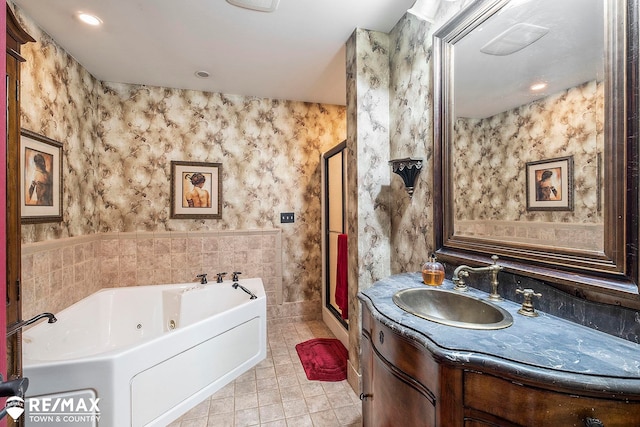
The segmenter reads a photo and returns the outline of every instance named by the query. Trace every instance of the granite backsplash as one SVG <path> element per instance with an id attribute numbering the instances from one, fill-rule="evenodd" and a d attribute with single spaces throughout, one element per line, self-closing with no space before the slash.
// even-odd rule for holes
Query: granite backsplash
<path id="1" fill-rule="evenodd" d="M 523 299 L 522 295 L 515 292 L 517 288 L 529 288 L 542 295 L 542 297 L 534 298 L 535 309 L 581 325 L 636 343 L 640 343 L 640 312 L 636 310 L 614 305 L 594 302 L 573 296 L 557 289 L 543 281 L 502 271 L 499 275 L 499 292 L 502 297 L 508 300 L 521 303 Z M 471 277 L 465 282 L 470 286 L 485 292 L 491 292 L 489 275 L 484 274 Z M 445 263 L 446 278 L 451 278 L 456 265 Z"/>

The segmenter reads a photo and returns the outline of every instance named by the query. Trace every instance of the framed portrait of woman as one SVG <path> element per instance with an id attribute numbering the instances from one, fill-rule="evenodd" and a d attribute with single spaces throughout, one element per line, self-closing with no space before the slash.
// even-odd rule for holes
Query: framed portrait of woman
<path id="1" fill-rule="evenodd" d="M 20 139 L 20 175 L 19 179 L 21 198 L 21 222 L 27 223 L 62 222 L 62 171 L 63 147 L 61 143 L 44 136 L 22 128 Z"/>
<path id="2" fill-rule="evenodd" d="M 221 209 L 222 205 L 222 163 L 171 161 L 171 219 L 222 219 Z"/>
<path id="3" fill-rule="evenodd" d="M 527 211 L 573 211 L 573 156 L 536 161 L 526 163 Z"/>

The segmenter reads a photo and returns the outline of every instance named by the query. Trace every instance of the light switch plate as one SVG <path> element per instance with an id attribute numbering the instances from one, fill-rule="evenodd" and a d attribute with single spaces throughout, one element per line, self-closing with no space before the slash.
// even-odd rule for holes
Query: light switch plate
<path id="1" fill-rule="evenodd" d="M 282 223 L 294 223 L 295 221 L 295 217 L 293 212 L 289 212 L 285 213 L 281 213 L 280 216 L 281 220 L 279 221 Z"/>

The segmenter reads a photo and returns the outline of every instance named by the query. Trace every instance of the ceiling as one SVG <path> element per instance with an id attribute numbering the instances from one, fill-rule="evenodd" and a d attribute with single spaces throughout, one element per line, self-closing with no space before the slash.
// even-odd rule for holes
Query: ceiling
<path id="1" fill-rule="evenodd" d="M 416 0 L 280 0 L 278 9 L 271 13 L 254 11 L 233 6 L 223 0 L 13 0 L 21 9 L 95 77 L 103 81 L 157 86 L 278 99 L 346 105 L 345 43 L 356 27 L 388 33 Z M 99 28 L 87 27 L 74 16 L 79 11 L 94 13 L 104 22 Z M 195 71 L 207 71 L 211 77 L 201 78 L 196 76 Z"/>

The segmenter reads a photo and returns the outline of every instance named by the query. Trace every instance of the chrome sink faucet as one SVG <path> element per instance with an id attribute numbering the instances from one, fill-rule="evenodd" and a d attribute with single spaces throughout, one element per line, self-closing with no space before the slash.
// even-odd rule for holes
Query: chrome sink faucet
<path id="1" fill-rule="evenodd" d="M 57 320 L 55 316 L 51 313 L 46 312 L 37 315 L 30 319 L 25 321 L 21 321 L 9 326 L 7 329 L 6 338 L 14 334 L 20 330 L 24 327 L 32 324 L 36 322 L 41 319 L 46 318 L 48 319 L 48 323 L 55 323 Z"/>
<path id="2" fill-rule="evenodd" d="M 474 273 L 489 272 L 491 275 L 491 293 L 488 298 L 489 300 L 498 301 L 502 300 L 502 298 L 498 292 L 498 273 L 504 268 L 497 264 L 498 256 L 496 255 L 492 255 L 493 264 L 485 267 L 479 267 L 475 268 L 464 265 L 458 266 L 454 271 L 452 281 L 454 284 L 454 290 L 463 292 L 469 290 L 463 279 L 469 277 L 469 273 Z"/>

